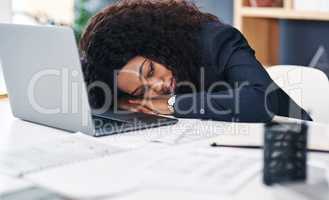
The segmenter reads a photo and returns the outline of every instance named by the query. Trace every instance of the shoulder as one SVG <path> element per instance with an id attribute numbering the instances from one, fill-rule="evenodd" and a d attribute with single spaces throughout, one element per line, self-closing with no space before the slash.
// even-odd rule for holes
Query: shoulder
<path id="1" fill-rule="evenodd" d="M 204 45 L 212 46 L 216 48 L 220 49 L 220 47 L 232 47 L 236 46 L 241 47 L 249 47 L 249 45 L 247 41 L 241 32 L 232 26 L 227 24 L 225 24 L 218 22 L 209 22 L 211 23 L 206 23 L 201 25 L 200 37 L 201 41 Z"/>
<path id="2" fill-rule="evenodd" d="M 233 53 L 240 49 L 246 49 L 254 54 L 254 52 L 250 47 L 247 41 L 241 32 L 232 26 L 227 24 L 224 24 L 220 22 L 210 22 L 201 25 L 200 36 L 199 34 L 200 40 L 200 44 L 202 48 L 203 60 L 207 63 L 220 65 L 216 67 L 224 68 L 226 64 Z"/>
<path id="3" fill-rule="evenodd" d="M 237 29 L 232 26 L 231 25 L 219 22 L 215 21 L 217 22 L 211 22 L 203 23 L 201 26 L 201 34 L 213 35 L 220 34 L 226 34 L 230 32 L 233 33 L 240 33 Z"/>

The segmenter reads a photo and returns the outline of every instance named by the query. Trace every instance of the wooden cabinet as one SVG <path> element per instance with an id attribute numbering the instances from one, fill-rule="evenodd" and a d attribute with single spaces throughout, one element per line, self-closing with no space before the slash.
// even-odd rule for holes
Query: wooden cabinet
<path id="1" fill-rule="evenodd" d="M 305 11 L 301 11 L 295 10 L 293 4 L 294 0 L 283 0 L 283 7 L 250 7 L 248 3 L 250 0 L 234 0 L 234 23 L 235 27 L 239 29 L 247 38 L 251 46 L 255 49 L 257 57 L 264 66 L 268 66 L 272 65 L 279 64 L 279 53 L 280 45 L 279 47 L 280 40 L 279 19 L 301 20 L 308 20 L 325 21 L 329 21 L 329 12 Z"/>

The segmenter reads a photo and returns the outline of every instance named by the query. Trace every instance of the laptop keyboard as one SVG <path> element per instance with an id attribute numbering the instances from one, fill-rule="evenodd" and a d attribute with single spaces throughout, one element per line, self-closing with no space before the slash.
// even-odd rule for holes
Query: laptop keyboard
<path id="1" fill-rule="evenodd" d="M 150 128 L 163 126 L 170 125 L 177 123 L 178 120 L 174 119 L 157 116 L 147 115 L 139 116 L 141 117 L 130 118 L 130 120 L 124 119 L 126 120 L 122 119 L 115 120 L 112 118 L 108 117 L 104 117 L 97 115 L 93 115 L 93 120 L 96 131 L 96 136 L 102 136 L 120 133 L 124 133 L 124 132 L 141 130 Z"/>

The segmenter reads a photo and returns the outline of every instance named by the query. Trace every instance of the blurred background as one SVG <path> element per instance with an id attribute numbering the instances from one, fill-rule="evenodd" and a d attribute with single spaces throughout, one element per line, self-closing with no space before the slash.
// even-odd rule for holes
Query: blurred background
<path id="1" fill-rule="evenodd" d="M 251 46 L 255 48 L 257 56 L 264 66 L 269 66 L 279 64 L 287 64 L 308 66 L 321 68 L 323 70 L 329 72 L 328 68 L 329 30 L 329 0 L 193 0 L 202 10 L 216 15 L 224 22 L 233 25 L 242 31 L 246 36 L 250 42 Z M 0 22 L 23 24 L 45 24 L 71 26 L 74 30 L 78 40 L 89 18 L 101 9 L 110 4 L 116 2 L 116 0 L 0 0 Z M 3 81 L 0 73 L 0 94 L 4 87 Z"/>
<path id="2" fill-rule="evenodd" d="M 117 1 L 118 0 L 0 0 L 0 22 L 8 22 L 20 24 L 51 24 L 72 26 L 76 32 L 78 37 L 79 37 L 89 18 L 104 7 Z M 217 15 L 226 22 L 232 24 L 233 22 L 233 0 L 200 0 L 195 2 L 204 10 Z"/>

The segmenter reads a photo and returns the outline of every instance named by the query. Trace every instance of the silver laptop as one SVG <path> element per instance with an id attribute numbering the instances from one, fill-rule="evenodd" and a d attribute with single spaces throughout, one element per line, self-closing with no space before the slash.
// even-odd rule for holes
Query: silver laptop
<path id="1" fill-rule="evenodd" d="M 72 29 L 64 27 L 44 26 L 33 26 L 6 24 L 0 24 L 0 59 L 8 92 L 11 107 L 14 116 L 21 119 L 32 122 L 73 132 L 82 132 L 94 136 L 100 136 L 173 124 L 177 123 L 176 119 L 169 118 L 138 113 L 127 112 L 119 114 L 115 112 L 98 113 L 95 116 L 89 105 L 87 93 L 87 88 L 84 81 L 76 41 Z"/>

